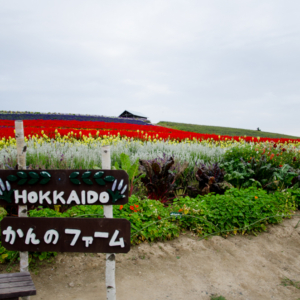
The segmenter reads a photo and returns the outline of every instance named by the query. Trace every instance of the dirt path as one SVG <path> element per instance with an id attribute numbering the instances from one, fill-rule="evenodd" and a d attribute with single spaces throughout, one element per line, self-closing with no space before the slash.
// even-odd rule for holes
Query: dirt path
<path id="1" fill-rule="evenodd" d="M 223 295 L 226 299 L 257 300 L 275 299 L 282 300 L 295 300 L 300 299 L 300 290 L 292 286 L 280 286 L 281 278 L 286 277 L 293 280 L 300 281 L 300 225 L 297 229 L 293 228 L 299 222 L 299 216 L 292 219 L 286 220 L 281 225 L 270 226 L 268 232 L 261 234 L 257 237 L 251 236 L 234 236 L 227 239 L 216 237 L 206 240 L 199 241 L 189 233 L 181 235 L 178 239 L 162 243 L 144 244 L 135 247 L 126 255 L 121 254 L 117 255 L 116 273 L 117 293 L 117 300 L 142 300 L 181 299 L 190 300 L 209 299 L 212 294 Z M 82 254 L 59 254 L 55 264 L 40 269 L 39 274 L 32 276 L 39 295 L 31 299 L 53 299 L 106 299 L 104 279 L 105 269 L 105 254 L 86 255 Z"/>

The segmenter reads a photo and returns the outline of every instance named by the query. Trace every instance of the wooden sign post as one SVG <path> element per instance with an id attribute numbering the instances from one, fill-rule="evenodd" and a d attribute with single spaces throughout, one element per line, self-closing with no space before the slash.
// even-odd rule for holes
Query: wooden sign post
<path id="1" fill-rule="evenodd" d="M 26 169 L 26 147 L 24 138 L 24 134 L 23 121 L 19 120 L 15 120 L 15 133 L 17 148 L 17 156 L 18 168 L 21 170 Z M 28 268 L 29 264 L 28 259 L 28 252 L 26 251 L 24 252 L 22 251 L 19 253 L 20 257 L 20 272 L 28 272 Z M 27 217 L 27 205 L 19 205 L 18 208 L 18 216 L 21 217 Z M 23 300 L 28 300 L 31 298 L 29 297 L 22 297 Z"/>
<path id="2" fill-rule="evenodd" d="M 110 150 L 109 146 L 102 147 L 102 170 L 26 170 L 24 137 L 21 124 L 16 122 L 16 133 L 17 141 L 23 137 L 23 143 L 18 143 L 18 156 L 19 170 L 0 170 L 0 205 L 15 204 L 19 206 L 19 218 L 5 217 L 1 222 L 1 235 L 2 245 L 10 250 L 20 251 L 21 261 L 20 265 L 21 273 L 28 270 L 28 251 L 86 252 L 95 253 L 106 253 L 106 278 L 107 300 L 116 300 L 115 273 L 115 253 L 126 253 L 130 251 L 130 222 L 125 219 L 113 219 L 113 205 L 119 205 L 128 203 L 128 174 L 122 170 L 111 170 Z M 104 205 L 104 219 L 56 218 L 27 218 L 27 205 L 48 207 L 55 205 Z"/>
<path id="3" fill-rule="evenodd" d="M 106 276 L 105 274 L 106 280 L 107 300 L 116 300 L 116 296 L 115 275 L 115 254 L 113 253 L 111 254 L 106 254 Z M 110 170 L 111 168 L 110 146 L 106 146 L 102 147 L 101 151 L 102 163 L 102 169 L 106 169 Z M 105 218 L 113 218 L 113 207 L 110 205 L 104 207 L 104 214 Z"/>

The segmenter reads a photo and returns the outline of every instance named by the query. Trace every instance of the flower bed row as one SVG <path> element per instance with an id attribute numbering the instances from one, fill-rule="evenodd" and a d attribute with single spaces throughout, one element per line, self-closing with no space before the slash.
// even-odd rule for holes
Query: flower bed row
<path id="1" fill-rule="evenodd" d="M 224 142 L 229 141 L 242 142 L 253 142 L 257 143 L 262 142 L 287 143 L 300 144 L 300 139 L 282 139 L 266 138 L 252 137 L 224 136 L 209 134 L 202 134 L 184 131 L 153 125 L 142 125 L 122 123 L 115 123 L 84 121 L 50 120 L 24 120 L 24 129 L 26 138 L 31 138 L 32 136 L 46 138 L 55 139 L 63 137 L 71 137 L 77 140 L 81 140 L 87 137 L 96 138 L 110 136 L 116 136 L 144 140 L 171 140 L 180 142 L 189 140 L 190 141 L 203 141 Z M 7 140 L 14 137 L 14 121 L 10 120 L 0 120 L 0 139 Z"/>
<path id="2" fill-rule="evenodd" d="M 95 121 L 106 122 L 123 123 L 138 124 L 143 125 L 147 124 L 145 120 L 130 118 L 111 117 L 95 115 L 91 115 L 69 114 L 52 113 L 48 113 L 16 112 L 12 112 L 0 111 L 0 119 L 3 120 L 64 120 L 75 121 L 73 120 L 82 121 Z"/>

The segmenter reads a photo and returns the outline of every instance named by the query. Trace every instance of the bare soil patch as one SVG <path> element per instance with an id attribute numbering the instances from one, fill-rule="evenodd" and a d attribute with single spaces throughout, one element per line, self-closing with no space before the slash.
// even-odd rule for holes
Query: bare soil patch
<path id="1" fill-rule="evenodd" d="M 241 300 L 255 300 L 278 299 L 295 300 L 300 299 L 300 290 L 293 286 L 281 286 L 281 279 L 285 277 L 295 281 L 300 281 L 300 223 L 298 228 L 294 228 L 300 219 L 296 216 L 276 226 L 269 226 L 268 231 L 257 236 L 231 236 L 226 239 L 216 236 L 206 240 L 201 240 L 190 233 L 183 234 L 175 240 L 150 244 L 146 243 L 136 246 L 127 254 L 116 254 L 116 272 L 117 300 L 141 300 L 182 299 L 189 300 L 210 299 L 211 294 L 224 296 L 228 300 L 234 299 Z M 39 294 L 31 299 L 53 300 L 84 299 L 106 299 L 105 280 L 105 254 L 79 254 L 59 254 L 55 259 L 54 263 L 43 266 L 38 270 L 38 274 L 32 273 L 33 280 Z"/>

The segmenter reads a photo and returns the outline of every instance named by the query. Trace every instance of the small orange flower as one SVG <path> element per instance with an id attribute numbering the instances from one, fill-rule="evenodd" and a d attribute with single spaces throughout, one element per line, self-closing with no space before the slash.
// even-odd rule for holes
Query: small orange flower
<path id="1" fill-rule="evenodd" d="M 137 208 L 140 206 L 135 204 L 134 206 Z"/>
<path id="2" fill-rule="evenodd" d="M 255 199 L 258 199 L 257 195 L 256 197 L 255 195 Z"/>
<path id="3" fill-rule="evenodd" d="M 184 211 L 181 209 L 179 209 L 179 212 Z"/>
<path id="4" fill-rule="evenodd" d="M 137 210 L 134 210 L 134 212 L 137 212 Z"/>
<path id="5" fill-rule="evenodd" d="M 133 210 L 134 210 L 134 206 L 130 206 L 130 209 Z"/>
<path id="6" fill-rule="evenodd" d="M 161 218 L 162 217 L 158 216 L 158 219 L 161 220 Z"/>
<path id="7" fill-rule="evenodd" d="M 123 205 L 120 205 L 120 208 L 118 209 L 122 210 L 123 209 Z"/>

